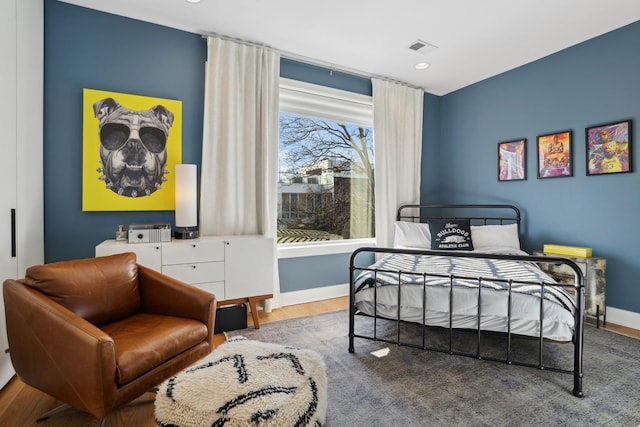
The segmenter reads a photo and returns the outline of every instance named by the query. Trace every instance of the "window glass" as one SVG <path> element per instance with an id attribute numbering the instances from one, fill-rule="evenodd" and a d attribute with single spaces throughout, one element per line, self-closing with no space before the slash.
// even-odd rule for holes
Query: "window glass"
<path id="1" fill-rule="evenodd" d="M 289 81 L 281 87 L 279 159 L 278 198 L 278 244 L 336 241 L 374 237 L 374 160 L 373 131 L 371 123 L 372 110 L 370 97 L 296 82 Z"/>

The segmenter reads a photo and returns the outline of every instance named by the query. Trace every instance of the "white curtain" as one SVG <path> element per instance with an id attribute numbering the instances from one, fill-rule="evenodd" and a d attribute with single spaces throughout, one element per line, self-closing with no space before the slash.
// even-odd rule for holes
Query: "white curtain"
<path id="1" fill-rule="evenodd" d="M 206 68 L 200 211 L 200 227 L 202 235 L 232 235 L 261 234 L 276 238 L 277 196 L 279 106 L 278 99 L 279 85 L 279 54 L 266 48 L 247 45 L 217 38 L 209 38 Z"/>
<path id="2" fill-rule="evenodd" d="M 278 100 L 280 64 L 279 54 L 269 49 L 210 37 L 208 41 L 208 55 L 206 70 L 200 205 L 200 230 L 202 235 L 263 235 L 274 239 L 274 295 L 278 298 L 279 286 L 277 262 L 277 203 L 279 104 Z"/>
<path id="3" fill-rule="evenodd" d="M 403 204 L 418 204 L 420 199 L 420 185 L 422 142 L 423 101 L 424 91 L 400 84 L 373 78 L 372 81 L 373 89 L 374 137 L 375 143 L 375 220 L 376 245 L 380 247 L 391 247 L 393 243 L 394 224 L 398 207 Z"/>

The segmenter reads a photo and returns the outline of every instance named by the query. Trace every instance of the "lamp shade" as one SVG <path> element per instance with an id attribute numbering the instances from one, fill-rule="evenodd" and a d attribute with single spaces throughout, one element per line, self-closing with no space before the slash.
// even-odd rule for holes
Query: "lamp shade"
<path id="1" fill-rule="evenodd" d="M 176 164 L 175 169 L 175 223 L 176 227 L 197 227 L 197 166 L 190 164 Z"/>

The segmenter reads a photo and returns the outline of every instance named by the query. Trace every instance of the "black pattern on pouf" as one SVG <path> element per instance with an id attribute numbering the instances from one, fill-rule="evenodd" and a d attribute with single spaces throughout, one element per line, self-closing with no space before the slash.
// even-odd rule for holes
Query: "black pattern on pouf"
<path id="1" fill-rule="evenodd" d="M 161 427 L 258 426 L 265 427 L 269 426 L 286 427 L 321 426 L 325 423 L 327 404 L 327 390 L 325 366 L 320 356 L 315 351 L 250 340 L 239 337 L 231 339 L 217 348 L 214 352 L 191 367 L 162 383 L 156 396 L 155 405 L 156 424 Z"/>

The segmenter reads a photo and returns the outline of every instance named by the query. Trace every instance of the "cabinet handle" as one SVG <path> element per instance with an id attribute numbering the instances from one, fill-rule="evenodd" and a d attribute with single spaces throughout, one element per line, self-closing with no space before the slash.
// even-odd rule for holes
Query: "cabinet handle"
<path id="1" fill-rule="evenodd" d="M 17 256 L 16 245 L 16 216 L 15 218 L 16 209 L 14 208 L 12 209 L 11 210 L 11 257 L 14 258 Z"/>
<path id="2" fill-rule="evenodd" d="M 196 265 L 193 265 L 192 268 L 195 269 L 196 269 Z"/>

